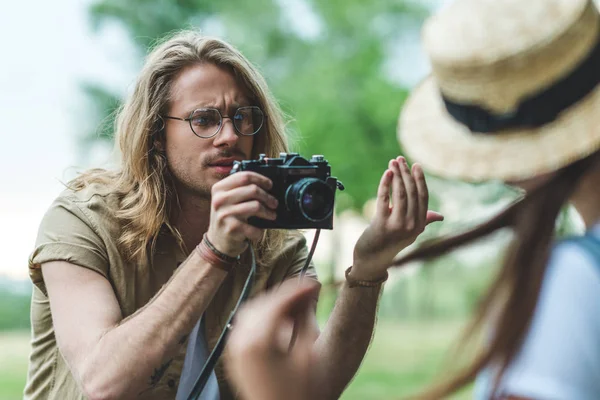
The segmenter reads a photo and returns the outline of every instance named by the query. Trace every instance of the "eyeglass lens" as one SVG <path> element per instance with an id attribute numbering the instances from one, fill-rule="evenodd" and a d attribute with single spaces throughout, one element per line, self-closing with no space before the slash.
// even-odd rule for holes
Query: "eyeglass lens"
<path id="1" fill-rule="evenodd" d="M 195 134 L 201 137 L 211 137 L 220 129 L 222 122 L 223 124 L 221 115 L 217 109 L 208 108 L 195 110 L 190 117 L 190 124 Z M 254 135 L 260 130 L 264 122 L 264 116 L 262 110 L 257 107 L 251 106 L 249 107 L 242 107 L 238 108 L 232 119 L 233 124 L 237 132 L 242 135 Z"/>

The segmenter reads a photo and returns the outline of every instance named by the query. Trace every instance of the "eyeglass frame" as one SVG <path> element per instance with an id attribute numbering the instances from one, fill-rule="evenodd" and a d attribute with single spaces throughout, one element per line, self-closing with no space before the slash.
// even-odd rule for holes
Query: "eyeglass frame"
<path id="1" fill-rule="evenodd" d="M 242 136 L 253 136 L 257 134 L 262 128 L 267 117 L 267 116 L 261 108 L 257 106 L 243 106 L 236 109 L 233 117 L 242 109 L 257 109 L 261 112 L 263 116 L 263 120 L 260 126 L 254 133 L 250 134 L 245 134 L 239 131 L 232 117 L 227 115 L 223 116 L 218 108 L 209 107 L 201 108 L 196 109 L 191 112 L 189 118 L 183 118 L 166 115 L 160 115 L 161 118 L 183 121 L 187 121 L 193 134 L 198 137 L 204 139 L 209 139 L 214 137 L 219 134 L 223 127 L 224 126 L 223 121 L 226 118 L 230 119 L 236 133 Z M 220 118 L 220 123 L 215 133 L 210 136 L 201 136 L 197 134 L 193 128 L 191 121 L 193 116 L 197 111 L 216 111 Z"/>

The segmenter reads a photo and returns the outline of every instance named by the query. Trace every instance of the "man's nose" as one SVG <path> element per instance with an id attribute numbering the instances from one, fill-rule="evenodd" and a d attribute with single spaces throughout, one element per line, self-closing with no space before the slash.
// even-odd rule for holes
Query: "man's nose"
<path id="1" fill-rule="evenodd" d="M 230 117 L 223 117 L 221 126 L 219 131 L 215 137 L 214 142 L 215 146 L 227 145 L 231 147 L 232 145 L 236 143 L 239 138 L 234 126 L 233 121 Z"/>

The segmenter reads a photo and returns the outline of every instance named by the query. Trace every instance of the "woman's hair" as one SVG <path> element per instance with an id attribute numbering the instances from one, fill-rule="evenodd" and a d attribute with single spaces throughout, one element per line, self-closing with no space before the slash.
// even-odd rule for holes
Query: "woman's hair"
<path id="1" fill-rule="evenodd" d="M 122 224 L 122 231 L 117 243 L 121 252 L 129 261 L 146 262 L 154 251 L 159 232 L 163 229 L 173 234 L 181 247 L 185 248 L 181 235 L 169 219 L 178 203 L 173 180 L 168 170 L 164 146 L 164 120 L 160 117 L 168 111 L 173 83 L 183 69 L 190 66 L 209 63 L 230 71 L 236 79 L 248 92 L 254 105 L 259 106 L 266 115 L 266 124 L 255 137 L 252 153 L 254 159 L 262 152 L 273 158 L 288 150 L 283 114 L 258 70 L 236 49 L 220 39 L 204 36 L 194 31 L 183 31 L 174 34 L 158 43 L 148 56 L 132 93 L 118 111 L 115 127 L 116 147 L 121 156 L 121 167 L 119 171 L 91 170 L 69 183 L 70 187 L 78 191 L 92 183 L 99 183 L 120 196 L 120 208 L 116 213 Z M 285 238 L 280 231 L 267 231 L 257 247 L 260 264 L 267 261 L 271 249 L 277 248 Z"/>
<path id="2" fill-rule="evenodd" d="M 526 195 L 489 221 L 461 234 L 427 243 L 414 251 L 394 261 L 393 266 L 401 266 L 410 261 L 433 258 L 507 227 L 513 229 L 514 235 L 502 267 L 478 306 L 474 317 L 461 338 L 459 349 L 464 349 L 465 345 L 473 342 L 486 323 L 493 323 L 493 334 L 472 361 L 451 378 L 416 396 L 420 399 L 435 399 L 444 398 L 471 382 L 481 370 L 490 365 L 498 368 L 494 386 L 496 389 L 502 375 L 520 349 L 530 324 L 538 299 L 549 256 L 556 220 L 561 209 L 568 201 L 583 176 L 595 165 L 600 153 L 595 153 L 560 170 L 538 188 Z"/>

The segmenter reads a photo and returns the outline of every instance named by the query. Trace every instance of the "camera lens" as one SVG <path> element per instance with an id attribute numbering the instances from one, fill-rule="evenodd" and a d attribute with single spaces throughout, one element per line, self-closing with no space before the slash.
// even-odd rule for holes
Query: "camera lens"
<path id="1" fill-rule="evenodd" d="M 300 212 L 304 218 L 314 222 L 322 221 L 330 217 L 333 211 L 334 195 L 333 191 L 324 181 L 313 178 L 305 178 L 290 186 L 286 194 L 286 204 L 289 210 L 293 212 Z"/>
<path id="2" fill-rule="evenodd" d="M 326 200 L 324 194 L 318 192 L 314 189 L 314 185 L 311 187 L 307 188 L 303 194 L 301 200 L 301 207 L 306 213 L 310 215 L 314 218 L 317 217 L 326 205 Z"/>

